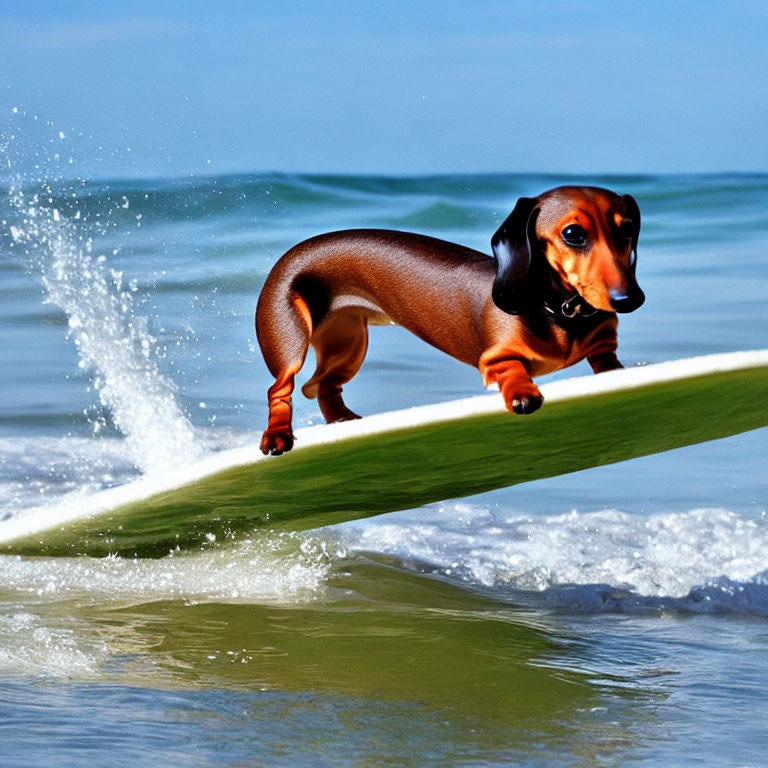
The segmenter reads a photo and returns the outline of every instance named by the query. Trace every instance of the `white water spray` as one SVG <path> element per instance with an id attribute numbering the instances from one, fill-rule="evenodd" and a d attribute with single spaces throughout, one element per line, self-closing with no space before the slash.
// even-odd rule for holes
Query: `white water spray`
<path id="1" fill-rule="evenodd" d="M 13 183 L 9 191 L 12 210 L 19 214 L 19 220 L 9 228 L 14 242 L 40 270 L 47 295 L 46 300 L 62 309 L 69 319 L 69 331 L 80 357 L 79 367 L 92 372 L 94 385 L 101 402 L 111 413 L 116 425 L 124 435 L 133 461 L 142 472 L 154 473 L 200 458 L 203 451 L 196 439 L 192 425 L 178 405 L 174 383 L 159 370 L 155 358 L 155 340 L 150 333 L 147 319 L 135 313 L 131 286 L 124 285 L 122 273 L 108 267 L 106 255 L 99 255 L 92 239 L 81 233 L 78 223 L 79 212 L 69 217 L 53 206 L 52 190 L 48 188 L 44 193 L 26 193 L 19 183 Z"/>

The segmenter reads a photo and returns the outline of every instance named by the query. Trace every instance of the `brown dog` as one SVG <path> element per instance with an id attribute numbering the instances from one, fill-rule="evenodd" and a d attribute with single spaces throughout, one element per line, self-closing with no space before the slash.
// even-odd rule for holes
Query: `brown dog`
<path id="1" fill-rule="evenodd" d="M 634 311 L 645 299 L 634 277 L 640 213 L 634 198 L 594 187 L 559 187 L 534 198 L 521 198 L 491 240 L 494 258 L 459 245 L 416 234 L 383 230 L 351 230 L 319 235 L 294 246 L 278 261 L 266 280 L 256 311 L 256 331 L 265 360 L 276 382 L 268 389 L 269 420 L 260 445 L 263 452 L 278 455 L 293 447 L 291 395 L 310 343 L 316 351 L 317 370 L 301 390 L 307 398 L 317 397 L 326 422 L 359 418 L 342 402 L 341 387 L 357 373 L 367 352 L 368 324 L 398 324 L 452 356 L 479 369 L 486 386 L 497 382 L 508 409 L 518 414 L 533 413 L 544 400 L 531 377 L 551 372 L 587 359 L 595 373 L 622 367 L 616 356 L 618 313 Z"/>

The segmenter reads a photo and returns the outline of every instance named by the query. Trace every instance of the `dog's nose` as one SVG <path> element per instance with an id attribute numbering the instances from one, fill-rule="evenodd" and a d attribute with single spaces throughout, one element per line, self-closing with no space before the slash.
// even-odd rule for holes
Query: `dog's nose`
<path id="1" fill-rule="evenodd" d="M 634 311 L 644 303 L 645 299 L 643 291 L 637 287 L 625 293 L 621 293 L 612 290 L 610 293 L 610 303 L 613 310 L 619 313 L 626 313 Z"/>

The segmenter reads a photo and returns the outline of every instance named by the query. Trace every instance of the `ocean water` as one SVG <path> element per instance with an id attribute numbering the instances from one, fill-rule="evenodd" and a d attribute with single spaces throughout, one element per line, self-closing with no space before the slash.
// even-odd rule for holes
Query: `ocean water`
<path id="1" fill-rule="evenodd" d="M 468 766 L 677 765 L 759 766 L 768 764 L 768 510 L 765 478 L 768 429 L 708 444 L 301 535 L 260 534 L 221 547 L 153 560 L 0 557 L 0 765 L 62 765 Z M 768 175 L 588 177 L 465 175 L 407 178 L 250 174 L 205 178 L 83 181 L 68 175 L 65 138 L 57 136 L 20 160 L 17 137 L 5 140 L 0 203 L 0 517 L 129 481 L 256 438 L 266 419 L 268 375 L 255 342 L 252 311 L 269 268 L 290 245 L 315 233 L 360 225 L 418 231 L 487 251 L 490 236 L 518 199 L 562 183 L 594 183 L 636 196 L 644 216 L 637 271 L 648 302 L 620 323 L 620 357 L 626 365 L 768 346 Z M 347 389 L 349 406 L 364 414 L 482 393 L 480 375 L 397 328 L 376 328 L 364 368 Z M 315 402 L 295 398 L 296 422 L 303 425 L 322 421 Z M 586 364 L 554 376 L 588 373 Z"/>

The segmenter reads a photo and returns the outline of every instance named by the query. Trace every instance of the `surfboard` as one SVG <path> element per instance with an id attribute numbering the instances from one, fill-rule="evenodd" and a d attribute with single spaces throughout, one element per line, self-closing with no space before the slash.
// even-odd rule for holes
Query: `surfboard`
<path id="1" fill-rule="evenodd" d="M 295 449 L 280 457 L 262 457 L 257 443 L 223 452 L 169 474 L 148 477 L 86 497 L 32 510 L 0 522 L 0 551 L 26 555 L 161 556 L 180 549 L 210 546 L 269 527 L 279 530 L 305 530 L 415 507 L 714 440 L 768 425 L 768 350 L 704 356 L 555 381 L 540 387 L 546 402 L 541 410 L 527 417 L 508 414 L 498 393 L 371 416 L 358 421 L 298 429 Z"/>

